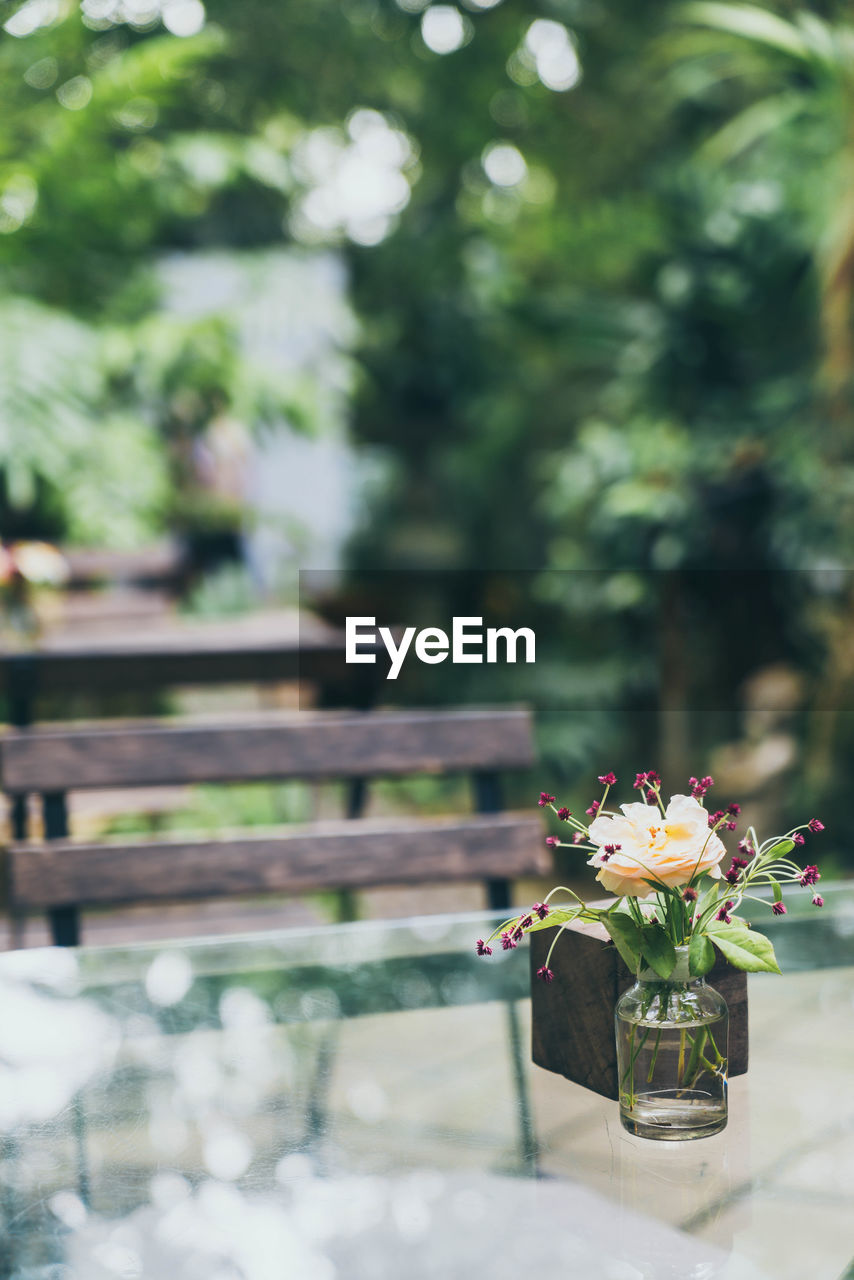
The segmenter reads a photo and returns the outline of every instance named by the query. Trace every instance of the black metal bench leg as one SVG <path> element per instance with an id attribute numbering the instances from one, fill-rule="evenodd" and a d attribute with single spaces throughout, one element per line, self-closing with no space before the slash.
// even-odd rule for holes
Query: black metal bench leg
<path id="1" fill-rule="evenodd" d="M 503 795 L 500 776 L 495 771 L 480 771 L 473 775 L 474 804 L 477 813 L 488 814 L 501 812 L 503 808 Z M 490 910 L 499 911 L 509 910 L 511 903 L 511 882 L 505 878 L 490 878 L 485 881 L 487 904 Z"/>
<path id="2" fill-rule="evenodd" d="M 28 833 L 28 797 L 23 794 L 13 795 L 11 802 L 11 828 L 14 841 L 25 841 Z"/>
<path id="3" fill-rule="evenodd" d="M 59 946 L 77 946 L 80 942 L 80 927 L 79 910 L 74 904 L 49 909 L 48 916 L 53 944 Z M 69 835 L 67 796 L 65 792 L 48 792 L 42 796 L 43 810 L 44 832 L 46 840 L 64 839 Z"/>
<path id="4" fill-rule="evenodd" d="M 48 915 L 52 942 L 54 946 L 69 947 L 78 946 L 80 942 L 79 911 L 76 907 L 63 906 L 49 910 Z"/>
<path id="5" fill-rule="evenodd" d="M 11 797 L 11 810 L 10 814 L 12 838 L 17 842 L 22 842 L 26 840 L 28 835 L 28 796 L 24 794 L 16 794 Z M 16 907 L 11 886 L 9 892 L 9 944 L 12 949 L 21 949 L 24 944 L 24 916 Z"/>

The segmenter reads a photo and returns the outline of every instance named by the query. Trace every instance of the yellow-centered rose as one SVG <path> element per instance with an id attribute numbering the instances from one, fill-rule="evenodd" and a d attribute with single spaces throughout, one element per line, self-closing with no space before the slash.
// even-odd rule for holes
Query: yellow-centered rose
<path id="1" fill-rule="evenodd" d="M 599 869 L 596 878 L 608 892 L 621 896 L 644 898 L 655 890 L 645 880 L 656 880 L 669 887 L 677 887 L 687 883 L 693 875 L 705 872 L 716 878 L 720 878 L 719 864 L 727 851 L 716 833 L 709 832 L 707 810 L 693 796 L 677 795 L 671 798 L 663 815 L 658 806 L 638 802 L 621 805 L 622 815 L 597 817 L 589 826 L 590 841 L 600 847 L 587 864 Z"/>

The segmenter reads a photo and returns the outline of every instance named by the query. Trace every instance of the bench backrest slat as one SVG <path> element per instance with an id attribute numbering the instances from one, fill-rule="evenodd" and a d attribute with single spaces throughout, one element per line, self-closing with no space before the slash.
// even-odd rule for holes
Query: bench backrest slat
<path id="1" fill-rule="evenodd" d="M 211 782 L 241 782 L 282 778 L 309 779 L 368 777 L 528 767 L 534 759 L 530 714 L 525 708 L 512 708 L 356 713 L 303 713 L 248 722 L 186 725 L 155 724 L 101 728 L 15 730 L 0 737 L 0 773 L 3 789 L 9 794 Z"/>
<path id="2" fill-rule="evenodd" d="M 391 884 L 412 884 L 545 874 L 549 864 L 538 819 L 529 816 L 494 815 L 438 822 L 342 823 L 222 840 L 87 844 L 57 841 L 37 846 L 14 846 L 7 852 L 10 893 L 20 908 L 28 909 L 265 893 L 300 893 L 330 887 L 358 889 Z"/>

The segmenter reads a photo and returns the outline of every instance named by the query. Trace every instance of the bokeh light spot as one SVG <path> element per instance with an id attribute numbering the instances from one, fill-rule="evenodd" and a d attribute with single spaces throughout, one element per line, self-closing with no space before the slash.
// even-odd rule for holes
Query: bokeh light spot
<path id="1" fill-rule="evenodd" d="M 65 108 L 73 111 L 82 110 L 88 105 L 92 98 L 93 88 L 91 80 L 85 76 L 76 76 L 60 85 L 56 92 L 56 96 L 61 105 Z"/>
<path id="2" fill-rule="evenodd" d="M 162 20 L 165 27 L 174 35 L 181 37 L 188 37 L 196 34 L 201 31 L 205 24 L 206 12 L 201 0 L 174 0 L 174 3 L 165 3 L 163 7 Z"/>
<path id="3" fill-rule="evenodd" d="M 554 91 L 566 91 L 578 83 L 581 77 L 581 67 L 574 43 L 567 28 L 560 23 L 547 19 L 536 19 L 530 26 L 525 37 L 524 48 L 533 60 L 537 76 L 544 86 Z"/>
<path id="4" fill-rule="evenodd" d="M 60 0 L 29 0 L 8 19 L 3 28 L 7 33 L 15 37 L 22 38 L 30 35 L 40 28 L 51 25 L 62 17 Z"/>
<path id="5" fill-rule="evenodd" d="M 523 154 L 511 143 L 494 143 L 485 149 L 482 159 L 483 168 L 490 181 L 496 185 L 504 187 L 514 187 L 523 181 L 527 173 L 527 167 Z"/>
<path id="6" fill-rule="evenodd" d="M 173 1005 L 182 999 L 192 985 L 192 970 L 189 960 L 181 951 L 165 951 L 157 955 L 149 967 L 145 979 L 145 986 L 149 999 L 155 1004 L 162 1007 Z"/>
<path id="7" fill-rule="evenodd" d="M 38 188 L 33 178 L 28 173 L 19 173 L 11 176 L 0 194 L 0 233 L 9 234 L 17 230 L 29 220 L 35 210 L 38 199 Z"/>
<path id="8" fill-rule="evenodd" d="M 295 148 L 292 158 L 294 177 L 308 189 L 294 209 L 293 230 L 304 241 L 321 241 L 342 232 L 355 242 L 366 245 L 378 244 L 390 231 L 395 217 L 406 207 L 410 197 L 410 184 L 404 172 L 415 161 L 414 147 L 405 133 L 395 128 L 377 111 L 357 107 L 347 119 L 346 134 L 330 127 L 311 130 Z"/>
<path id="9" fill-rule="evenodd" d="M 58 61 L 53 57 L 49 56 L 39 60 L 31 65 L 24 73 L 23 77 L 25 82 L 33 88 L 43 90 L 50 88 L 56 81 L 58 74 Z"/>
<path id="10" fill-rule="evenodd" d="M 452 53 L 461 47 L 466 41 L 468 33 L 465 21 L 459 10 L 454 5 L 433 5 L 424 11 L 421 21 L 421 35 L 424 42 L 431 51 L 440 55 Z"/>
<path id="11" fill-rule="evenodd" d="M 157 123 L 158 111 L 156 103 L 151 99 L 143 97 L 128 100 L 116 113 L 116 120 L 124 128 L 130 131 L 144 131 L 150 129 Z"/>

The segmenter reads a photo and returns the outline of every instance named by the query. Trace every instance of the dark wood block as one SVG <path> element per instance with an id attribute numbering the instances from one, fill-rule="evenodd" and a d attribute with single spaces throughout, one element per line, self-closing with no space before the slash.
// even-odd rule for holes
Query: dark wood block
<path id="1" fill-rule="evenodd" d="M 556 945 L 549 966 L 555 975 L 553 983 L 544 983 L 535 973 L 544 963 L 554 937 L 554 929 L 545 929 L 530 934 L 530 952 L 532 999 L 532 1059 L 536 1065 L 559 1074 L 603 1096 L 618 1100 L 614 1010 L 618 998 L 635 980 L 601 925 L 577 924 L 566 929 Z M 725 998 L 729 1011 L 729 1077 L 746 1073 L 748 1063 L 747 975 L 719 957 L 705 980 Z"/>

